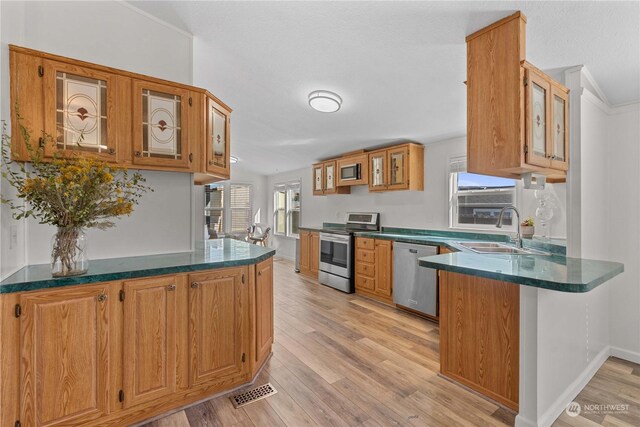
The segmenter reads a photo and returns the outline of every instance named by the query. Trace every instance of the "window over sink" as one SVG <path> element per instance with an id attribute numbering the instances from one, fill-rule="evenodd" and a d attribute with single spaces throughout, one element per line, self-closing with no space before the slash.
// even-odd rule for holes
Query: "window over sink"
<path id="1" fill-rule="evenodd" d="M 516 204 L 516 180 L 505 178 L 476 174 L 466 172 L 466 157 L 451 158 L 449 165 L 449 224 L 451 228 L 458 228 L 494 231 L 502 207 Z M 515 230 L 514 212 L 510 210 L 505 213 L 503 220 L 504 230 Z"/>

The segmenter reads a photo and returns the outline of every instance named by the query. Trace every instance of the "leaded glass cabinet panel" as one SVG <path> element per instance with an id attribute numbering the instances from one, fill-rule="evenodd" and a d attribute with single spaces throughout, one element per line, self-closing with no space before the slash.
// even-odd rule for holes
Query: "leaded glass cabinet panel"
<path id="1" fill-rule="evenodd" d="M 229 176 L 230 168 L 229 159 L 230 161 L 230 112 L 209 95 L 207 98 L 207 126 L 206 137 L 207 163 L 206 167 L 207 171 L 213 174 L 225 176 Z"/>
<path id="2" fill-rule="evenodd" d="M 134 143 L 133 164 L 163 166 L 177 168 L 190 168 L 190 149 L 188 135 L 188 120 L 190 104 L 189 91 L 181 88 L 141 81 L 134 81 Z"/>
<path id="3" fill-rule="evenodd" d="M 114 113 L 115 97 L 115 77 L 110 74 L 79 66 L 45 60 L 42 71 L 45 89 L 45 132 L 52 137 L 45 147 L 45 155 L 50 157 L 57 153 L 77 153 L 102 158 L 111 162 L 116 162 L 116 130 Z M 40 144 L 45 142 L 41 139 Z"/>

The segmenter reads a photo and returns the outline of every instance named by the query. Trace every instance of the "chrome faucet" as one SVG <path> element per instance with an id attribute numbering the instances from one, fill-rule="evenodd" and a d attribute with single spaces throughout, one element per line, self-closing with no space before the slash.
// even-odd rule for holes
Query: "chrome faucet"
<path id="1" fill-rule="evenodd" d="M 515 212 L 517 221 L 517 232 L 515 242 L 517 248 L 522 248 L 522 240 L 520 230 L 520 214 L 518 210 L 515 206 L 510 205 L 502 208 L 499 215 L 498 221 L 496 225 L 497 228 L 502 228 L 502 224 L 503 216 L 506 211 L 511 209 Z"/>

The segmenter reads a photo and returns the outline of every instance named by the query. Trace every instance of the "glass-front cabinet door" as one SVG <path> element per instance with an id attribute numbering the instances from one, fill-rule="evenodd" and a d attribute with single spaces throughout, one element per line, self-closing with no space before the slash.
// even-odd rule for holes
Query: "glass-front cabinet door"
<path id="1" fill-rule="evenodd" d="M 552 169 L 568 170 L 568 93 L 553 86 L 551 93 L 552 100 L 551 105 L 552 116 L 551 129 L 551 137 L 550 141 L 551 147 L 550 151 L 551 157 L 551 165 Z"/>
<path id="2" fill-rule="evenodd" d="M 397 148 L 388 150 L 389 172 L 388 185 L 388 189 L 401 189 L 408 188 L 408 166 L 409 150 L 407 146 Z"/>
<path id="3" fill-rule="evenodd" d="M 526 69 L 527 86 L 526 97 L 526 147 L 525 151 L 526 155 L 526 163 L 544 167 L 550 167 L 550 162 L 549 143 L 550 139 L 550 106 L 551 88 L 549 82 L 542 76 L 530 69 Z"/>
<path id="4" fill-rule="evenodd" d="M 171 168 L 189 169 L 191 164 L 189 160 L 190 153 L 189 149 L 188 126 L 189 91 L 181 88 L 142 81 L 134 81 L 133 87 L 134 99 L 133 121 L 134 133 L 133 164 L 150 165 Z"/>
<path id="5" fill-rule="evenodd" d="M 229 176 L 230 170 L 230 114 L 229 110 L 218 103 L 213 97 L 207 96 L 207 103 L 207 172 L 218 175 Z"/>
<path id="6" fill-rule="evenodd" d="M 325 194 L 336 193 L 336 176 L 335 172 L 336 170 L 336 161 L 324 162 L 324 173 L 325 179 L 324 192 Z"/>
<path id="7" fill-rule="evenodd" d="M 84 156 L 93 156 L 109 162 L 116 162 L 116 136 L 114 110 L 115 112 L 115 75 L 83 67 L 45 60 L 41 72 L 44 79 L 45 112 L 45 133 L 53 137 L 47 141 L 34 139 L 31 144 L 38 143 L 44 146 L 44 156 L 51 157 L 56 152 L 69 153 L 78 153 Z"/>
<path id="8" fill-rule="evenodd" d="M 313 195 L 320 195 L 324 194 L 324 179 L 323 181 L 324 173 L 324 166 L 321 162 L 320 164 L 313 164 Z"/>
<path id="9" fill-rule="evenodd" d="M 388 182 L 387 159 L 387 150 L 382 150 L 369 153 L 369 171 L 370 175 L 369 184 L 369 191 L 375 191 L 386 190 Z"/>

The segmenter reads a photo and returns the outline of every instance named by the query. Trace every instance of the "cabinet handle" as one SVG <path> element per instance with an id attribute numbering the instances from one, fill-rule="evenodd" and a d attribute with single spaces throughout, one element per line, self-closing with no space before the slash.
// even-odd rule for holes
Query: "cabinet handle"
<path id="1" fill-rule="evenodd" d="M 112 148 L 111 147 L 108 151 L 108 152 L 110 155 L 114 155 L 116 152 L 116 150 Z"/>
<path id="2" fill-rule="evenodd" d="M 258 276 L 261 276 L 262 274 L 262 273 L 260 270 L 258 273 Z"/>
<path id="3" fill-rule="evenodd" d="M 192 282 L 191 284 L 191 288 L 195 289 L 199 287 L 199 283 L 197 282 Z"/>
<path id="4" fill-rule="evenodd" d="M 189 162 L 193 163 L 191 162 L 193 162 L 193 153 L 190 153 L 189 156 Z"/>
<path id="5" fill-rule="evenodd" d="M 99 302 L 103 302 L 107 300 L 107 295 L 105 294 L 101 294 L 97 296 L 97 301 Z"/>
<path id="6" fill-rule="evenodd" d="M 44 75 L 44 68 L 41 64 L 39 67 L 38 65 L 38 75 L 41 77 L 45 76 Z"/>
<path id="7" fill-rule="evenodd" d="M 171 284 L 167 286 L 168 291 L 174 291 L 176 289 L 176 285 L 175 284 Z"/>
<path id="8" fill-rule="evenodd" d="M 38 140 L 39 147 L 42 148 L 45 146 L 45 141 L 43 137 L 40 137 Z"/>
<path id="9" fill-rule="evenodd" d="M 208 164 L 211 165 L 215 164 L 214 163 L 213 161 L 209 160 Z"/>
<path id="10" fill-rule="evenodd" d="M 135 154 L 136 157 L 141 157 L 142 153 L 140 151 L 136 151 Z"/>

